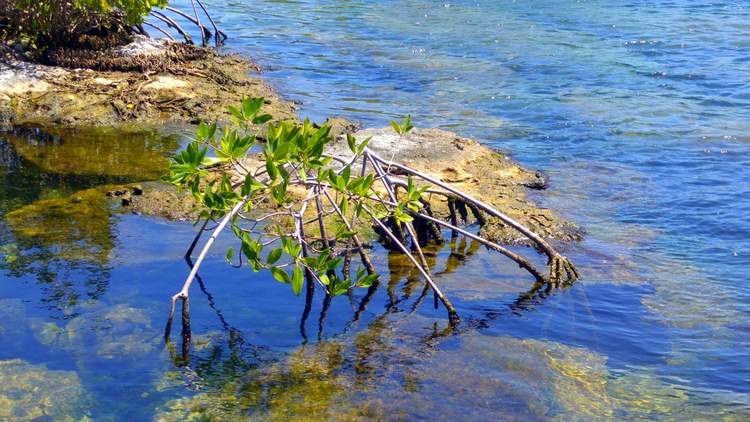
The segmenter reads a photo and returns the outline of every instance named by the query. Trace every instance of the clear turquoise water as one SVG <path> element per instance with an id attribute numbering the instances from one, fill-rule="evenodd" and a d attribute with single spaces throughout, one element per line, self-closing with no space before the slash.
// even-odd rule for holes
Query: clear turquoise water
<path id="1" fill-rule="evenodd" d="M 750 47 L 746 34 L 750 26 L 750 8 L 738 2 L 463 1 L 453 2 L 405 1 L 295 1 L 216 4 L 226 29 L 241 34 L 229 47 L 249 52 L 268 68 L 267 76 L 289 97 L 302 102 L 302 113 L 314 116 L 341 115 L 371 125 L 385 125 L 389 119 L 409 113 L 419 125 L 449 128 L 506 150 L 527 166 L 543 169 L 551 175 L 552 189 L 540 201 L 580 222 L 589 232 L 589 239 L 577 248 L 597 269 L 597 282 L 612 283 L 610 295 L 626 295 L 646 308 L 613 306 L 622 300 L 588 296 L 607 317 L 556 325 L 560 341 L 601 350 L 613 360 L 622 352 L 622 366 L 635 357 L 657 364 L 665 359 L 663 346 L 672 354 L 690 354 L 707 364 L 692 371 L 660 369 L 691 384 L 748 393 L 750 366 L 739 357 L 748 355 L 750 302 L 746 269 L 750 263 Z M 641 324 L 668 327 L 665 333 L 651 333 Z M 577 287 L 584 291 L 595 287 L 592 280 Z"/>
<path id="2" fill-rule="evenodd" d="M 372 126 L 409 113 L 418 125 L 448 128 L 507 151 L 527 167 L 542 169 L 551 175 L 551 188 L 536 199 L 587 228 L 586 241 L 565 247 L 585 275 L 574 287 L 524 300 L 529 281 L 500 258 L 468 245 L 437 252 L 439 280 L 454 299 L 465 322 L 460 333 L 442 337 L 443 315 L 426 303 L 409 313 L 422 287 L 382 252 L 378 260 L 389 269 L 389 283 L 374 293 L 365 311 L 357 312 L 365 292 L 357 292 L 353 302 L 335 299 L 322 319 L 323 299 L 317 296 L 305 320 L 303 300 L 266 276 L 228 268 L 219 252 L 207 264 L 203 275 L 208 296 L 197 290 L 192 304 L 194 341 L 188 364 L 163 347 L 160 338 L 167 301 L 188 270 L 181 258 L 193 227 L 116 213 L 78 242 L 96 252 L 76 259 L 63 253 L 69 245 L 36 243 L 0 221 L 1 241 L 16 254 L 41 257 L 28 266 L 6 265 L 0 274 L 0 298 L 4 303 L 0 325 L 0 359 L 15 359 L 76 375 L 87 394 L 81 407 L 96 420 L 149 420 L 179 397 L 215 398 L 206 407 L 234 409 L 245 416 L 285 419 L 293 409 L 314 419 L 349 413 L 348 403 L 374 419 L 451 418 L 541 420 L 750 418 L 750 296 L 746 270 L 750 265 L 750 117 L 750 11 L 742 3 L 628 2 L 227 1 L 210 1 L 217 21 L 232 36 L 226 49 L 256 58 L 280 93 L 301 103 L 301 114 L 319 119 L 337 114 Z M 58 197 L 102 182 L 89 176 L 56 174 L 16 156 L 7 143 L 1 144 L 0 211 L 6 212 L 43 197 Z M 171 152 L 173 143 L 144 143 L 144 151 Z M 339 360 L 318 356 L 340 342 Z M 253 399 L 238 405 L 217 392 Z M 22 190 L 16 180 L 30 181 Z"/>

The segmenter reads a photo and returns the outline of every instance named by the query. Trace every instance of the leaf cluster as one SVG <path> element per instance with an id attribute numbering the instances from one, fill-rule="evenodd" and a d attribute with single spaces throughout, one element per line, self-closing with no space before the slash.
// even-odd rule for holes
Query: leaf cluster
<path id="1" fill-rule="evenodd" d="M 95 35 L 102 39 L 121 42 L 129 36 L 133 25 L 139 24 L 153 7 L 165 8 L 169 0 L 2 0 L 0 4 L 0 38 L 6 41 L 24 43 L 29 49 L 41 53 L 61 47 L 74 48 L 95 48 L 90 39 Z"/>
<path id="2" fill-rule="evenodd" d="M 365 154 L 370 139 L 359 142 L 352 134 L 346 138 L 352 157 L 346 160 L 326 154 L 326 145 L 333 141 L 328 125 L 317 126 L 308 120 L 273 122 L 271 116 L 263 113 L 264 98 L 245 98 L 238 106 L 229 108 L 230 123 L 219 132 L 217 124 L 200 123 L 196 131 L 195 140 L 173 158 L 165 180 L 188 191 L 197 199 L 203 210 L 202 218 L 217 218 L 230 214 L 232 231 L 240 243 L 239 254 L 229 248 L 226 260 L 250 267 L 254 271 L 268 270 L 276 281 L 290 285 L 296 296 L 301 293 L 305 279 L 323 286 L 330 295 L 340 295 L 355 287 L 370 287 L 379 277 L 360 268 L 353 275 L 342 272 L 345 259 L 341 250 L 335 252 L 333 245 L 349 245 L 358 232 L 350 223 L 363 213 L 364 204 L 369 202 L 372 209 L 378 208 L 401 223 L 413 220 L 408 210 L 418 210 L 421 197 L 426 188 L 417 188 L 410 178 L 406 191 L 397 207 L 383 207 L 374 186 L 378 179 L 372 174 L 354 174 L 352 165 Z M 314 238 L 305 233 L 305 220 L 311 217 L 305 212 L 316 208 L 319 225 L 331 227 L 324 238 Z M 403 134 L 412 129 L 408 118 L 399 124 L 394 124 Z M 255 168 L 250 168 L 248 157 L 252 152 L 262 157 L 261 164 L 253 160 Z M 307 193 L 306 199 L 300 199 L 299 190 Z M 324 200 L 328 203 L 327 211 L 320 205 Z"/>

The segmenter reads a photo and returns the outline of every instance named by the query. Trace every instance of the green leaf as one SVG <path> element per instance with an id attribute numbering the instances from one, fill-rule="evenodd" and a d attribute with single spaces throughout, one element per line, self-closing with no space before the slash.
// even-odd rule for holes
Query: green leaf
<path id="1" fill-rule="evenodd" d="M 214 136 L 217 128 L 216 123 L 210 124 L 212 125 L 207 125 L 202 121 L 196 131 L 196 136 L 199 141 L 204 141 L 211 140 Z"/>
<path id="2" fill-rule="evenodd" d="M 230 263 L 234 255 L 234 249 L 230 247 L 231 248 L 228 248 L 226 256 L 226 261 Z"/>
<path id="3" fill-rule="evenodd" d="M 366 271 L 366 269 L 364 268 L 358 268 L 358 269 L 356 273 L 356 279 L 359 280 L 365 275 Z"/>
<path id="4" fill-rule="evenodd" d="M 228 109 L 231 115 L 235 117 L 237 119 L 241 121 L 245 119 L 244 118 L 242 111 L 236 107 L 233 106 L 229 106 Z"/>
<path id="5" fill-rule="evenodd" d="M 263 98 L 254 98 L 246 97 L 242 99 L 242 113 L 244 118 L 248 119 L 252 118 L 259 112 L 264 100 Z"/>
<path id="6" fill-rule="evenodd" d="M 280 248 L 275 248 L 269 253 L 266 261 L 268 265 L 272 265 L 276 263 L 280 258 L 282 254 L 282 249 Z"/>
<path id="7" fill-rule="evenodd" d="M 298 264 L 294 269 L 291 281 L 293 291 L 298 297 L 301 292 L 304 280 L 303 270 Z"/>
<path id="8" fill-rule="evenodd" d="M 279 177 L 279 172 L 277 167 L 272 160 L 271 160 L 267 158 L 266 165 L 266 169 L 271 180 L 275 180 Z"/>
<path id="9" fill-rule="evenodd" d="M 390 123 L 396 133 L 400 135 L 402 134 L 402 130 L 400 126 L 396 121 L 392 120 Z"/>
<path id="10" fill-rule="evenodd" d="M 359 280 L 356 284 L 359 287 L 365 288 L 369 288 L 379 277 L 379 275 L 377 274 L 370 274 Z"/>
<path id="11" fill-rule="evenodd" d="M 349 202 L 346 196 L 343 196 L 339 204 L 339 208 L 341 212 L 344 216 L 346 216 L 348 209 L 348 204 Z"/>
<path id="12" fill-rule="evenodd" d="M 329 169 L 328 170 L 326 173 L 328 180 L 333 187 L 337 187 L 337 177 L 334 172 Z"/>
<path id="13" fill-rule="evenodd" d="M 277 267 L 273 267 L 269 270 L 271 271 L 274 278 L 278 281 L 282 283 L 288 284 L 292 281 L 291 280 L 287 272 L 281 268 Z"/>
<path id="14" fill-rule="evenodd" d="M 414 221 L 413 217 L 409 215 L 403 211 L 404 204 L 399 204 L 399 206 L 394 209 L 394 217 L 400 222 L 406 223 Z"/>
<path id="15" fill-rule="evenodd" d="M 285 143 L 281 143 L 275 151 L 273 156 L 274 160 L 279 161 L 286 159 L 290 149 L 290 143 L 286 142 Z"/>
<path id="16" fill-rule="evenodd" d="M 402 123 L 402 127 L 403 133 L 407 133 L 411 131 L 413 127 L 411 123 L 411 116 L 406 116 L 403 121 Z"/>
<path id="17" fill-rule="evenodd" d="M 245 196 L 254 192 L 261 189 L 264 189 L 266 186 L 261 183 L 256 179 L 252 175 L 248 174 L 245 179 L 241 192 L 243 196 Z"/>
<path id="18" fill-rule="evenodd" d="M 252 123 L 256 125 L 260 125 L 272 120 L 272 116 L 268 114 L 264 114 L 253 118 Z"/>
<path id="19" fill-rule="evenodd" d="M 333 286 L 330 288 L 332 295 L 337 296 L 344 294 L 348 292 L 351 286 L 349 280 L 342 280 L 337 278 L 332 281 Z"/>
<path id="20" fill-rule="evenodd" d="M 223 161 L 220 158 L 216 157 L 207 157 L 202 160 L 201 164 L 206 167 L 210 167 Z"/>
<path id="21" fill-rule="evenodd" d="M 357 155 L 361 154 L 368 145 L 372 138 L 373 137 L 369 137 L 363 141 L 358 147 L 356 153 Z"/>
<path id="22" fill-rule="evenodd" d="M 278 205 L 284 205 L 287 199 L 286 196 L 287 183 L 285 182 L 278 185 L 272 189 L 272 195 L 274 199 Z"/>

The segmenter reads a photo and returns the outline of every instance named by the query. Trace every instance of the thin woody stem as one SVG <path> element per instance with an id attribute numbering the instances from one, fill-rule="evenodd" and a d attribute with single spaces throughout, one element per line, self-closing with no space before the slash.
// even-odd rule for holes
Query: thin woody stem
<path id="1" fill-rule="evenodd" d="M 155 10 L 151 10 L 151 15 L 158 19 L 167 24 L 167 26 L 173 28 L 184 38 L 186 43 L 190 44 L 194 44 L 191 37 L 187 34 L 179 24 L 172 19 L 166 15 L 162 13 Z"/>
<path id="2" fill-rule="evenodd" d="M 191 0 L 191 3 L 193 11 L 195 18 L 195 22 L 199 28 L 201 32 L 202 47 L 207 45 L 206 37 L 206 33 L 204 31 L 204 27 L 201 23 L 199 15 L 195 4 L 195 0 Z"/>
<path id="3" fill-rule="evenodd" d="M 165 330 L 165 338 L 168 338 L 171 331 L 171 325 L 174 315 L 176 301 L 179 299 L 183 300 L 183 308 L 185 305 L 186 301 L 189 296 L 189 289 L 197 274 L 200 267 L 216 239 L 226 226 L 245 204 L 250 197 L 246 197 L 235 205 L 231 211 L 223 218 L 219 224 L 213 231 L 203 248 L 183 285 L 182 289 L 171 298 L 171 304 L 169 316 Z"/>
<path id="4" fill-rule="evenodd" d="M 212 25 L 214 29 L 215 33 L 215 39 L 217 48 L 222 42 L 228 38 L 224 32 L 219 29 L 212 17 L 205 6 L 201 0 L 195 0 L 201 8 Z M 220 35 L 223 39 L 221 40 L 219 39 Z"/>
<path id="5" fill-rule="evenodd" d="M 499 219 L 520 232 L 538 244 L 550 257 L 557 254 L 553 247 L 540 236 L 525 227 L 510 217 L 499 211 L 493 207 L 465 193 L 459 191 L 449 185 L 423 173 L 398 163 L 386 161 L 370 150 L 367 150 L 369 156 L 381 163 L 386 164 L 423 179 L 452 193 L 474 204 L 489 214 Z"/>
<path id="6" fill-rule="evenodd" d="M 385 173 L 377 161 L 375 161 L 368 151 L 365 151 L 365 155 L 372 165 L 379 177 L 392 201 L 397 203 L 398 199 L 392 186 L 390 185 L 389 180 Z M 413 226 L 411 222 L 406 222 L 405 225 L 408 232 L 412 239 L 412 243 L 418 254 L 421 263 L 427 274 L 431 274 L 428 262 L 425 257 Z M 435 305 L 437 308 L 437 300 L 435 300 Z"/>
<path id="7" fill-rule="evenodd" d="M 450 301 L 442 292 L 428 273 L 413 256 L 405 245 L 399 241 L 396 237 L 381 220 L 376 217 L 371 210 L 362 204 L 362 208 L 379 227 L 390 237 L 418 270 L 444 305 L 448 311 L 451 322 L 456 323 L 459 321 L 457 312 Z"/>
<path id="8" fill-rule="evenodd" d="M 168 6 L 164 9 L 171 12 L 172 12 L 188 20 L 194 24 L 199 26 L 206 34 L 209 38 L 212 34 L 211 31 L 205 26 L 200 23 L 200 20 L 178 9 Z"/>
<path id="9" fill-rule="evenodd" d="M 363 244 L 357 235 L 355 234 L 352 239 L 356 246 L 360 255 L 362 262 L 369 274 L 376 274 L 376 270 L 368 256 L 364 250 Z M 349 231 L 353 231 L 351 226 L 347 220 L 346 217 L 333 199 L 328 192 L 327 189 L 323 188 L 323 193 L 331 204 L 339 216 L 342 220 Z"/>

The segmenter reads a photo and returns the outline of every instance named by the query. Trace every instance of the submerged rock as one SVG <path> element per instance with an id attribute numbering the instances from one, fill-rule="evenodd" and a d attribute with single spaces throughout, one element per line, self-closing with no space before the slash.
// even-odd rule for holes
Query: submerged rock
<path id="1" fill-rule="evenodd" d="M 51 252 L 53 258 L 102 264 L 108 261 L 110 252 L 114 246 L 114 242 L 109 219 L 110 214 L 105 195 L 98 189 L 94 188 L 76 193 L 67 198 L 40 200 L 9 213 L 3 217 L 13 232 L 20 249 L 32 251 L 38 247 Z M 20 265 L 29 260 L 33 261 L 34 256 L 21 253 L 14 265 Z"/>
<path id="2" fill-rule="evenodd" d="M 65 421 L 81 421 L 88 420 L 83 411 L 84 392 L 80 380 L 75 372 L 50 370 L 42 365 L 33 365 L 19 359 L 0 361 L 0 420 L 11 422 L 40 421 L 44 420 Z"/>
<path id="3" fill-rule="evenodd" d="M 161 339 L 159 330 L 152 326 L 149 318 L 143 310 L 123 305 L 116 305 L 109 307 L 97 305 L 101 307 L 92 311 L 87 311 L 72 319 L 63 327 L 51 322 L 46 323 L 37 328 L 35 335 L 39 342 L 50 347 L 77 352 L 87 356 L 92 354 L 105 359 L 120 358 L 133 358 L 156 351 Z"/>
<path id="4" fill-rule="evenodd" d="M 158 422 L 195 421 L 317 420 L 356 421 L 361 419 L 347 401 L 350 386 L 345 377 L 337 373 L 344 362 L 341 355 L 344 345 L 334 342 L 327 342 L 299 349 L 282 362 L 249 372 L 239 380 L 227 385 L 219 391 L 171 401 L 165 404 L 160 412 L 156 414 L 153 420 Z"/>
<path id="5" fill-rule="evenodd" d="M 327 341 L 301 347 L 280 362 L 250 370 L 245 375 L 221 385 L 208 386 L 208 391 L 166 403 L 153 421 L 199 420 L 203 421 L 244 420 L 515 420 L 521 421 L 550 420 L 650 420 L 673 419 L 738 421 L 747 419 L 750 411 L 739 406 L 747 397 L 723 397 L 719 394 L 710 395 L 668 382 L 645 368 L 630 368 L 625 376 L 608 368 L 606 357 L 587 349 L 569 346 L 554 341 L 489 336 L 470 331 L 459 337 L 444 335 L 432 328 L 429 320 L 412 317 L 404 319 L 377 319 L 365 330 L 344 341 Z"/>
<path id="6" fill-rule="evenodd" d="M 90 182 L 113 180 L 121 181 L 129 180 L 136 181 L 157 179 L 168 170 L 168 155 L 176 151 L 180 144 L 178 136 L 161 135 L 154 131 L 145 131 L 138 128 L 114 130 L 110 128 L 78 128 L 74 129 L 57 127 L 18 127 L 13 130 L 2 134 L 2 138 L 6 140 L 12 145 L 14 152 L 25 160 L 27 165 L 35 165 L 41 172 L 67 176 L 79 176 L 94 179 Z"/>

